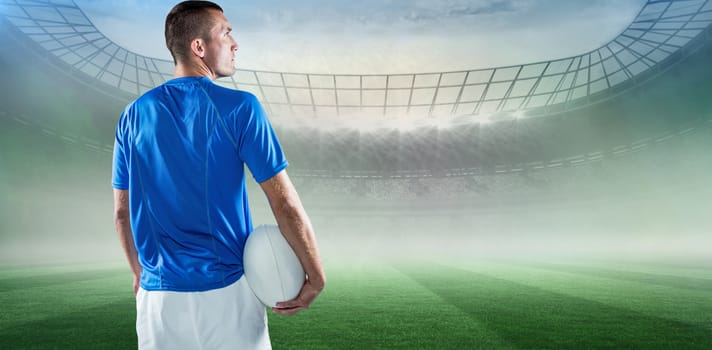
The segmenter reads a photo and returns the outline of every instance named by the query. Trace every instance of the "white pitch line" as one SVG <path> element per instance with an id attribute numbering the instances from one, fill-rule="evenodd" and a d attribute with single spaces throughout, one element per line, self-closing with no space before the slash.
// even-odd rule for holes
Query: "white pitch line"
<path id="1" fill-rule="evenodd" d="M 690 128 L 688 128 L 683 130 L 679 132 L 680 135 L 684 135 L 696 129 L 693 127 Z"/>
<path id="2" fill-rule="evenodd" d="M 68 136 L 64 135 L 62 135 L 61 138 L 66 141 L 71 143 L 75 143 L 78 142 L 74 139 Z"/>
<path id="3" fill-rule="evenodd" d="M 23 119 L 17 117 L 13 117 L 14 120 L 24 125 L 29 126 L 30 124 L 30 123 Z"/>
<path id="4" fill-rule="evenodd" d="M 654 141 L 657 143 L 663 142 L 675 136 L 674 134 L 669 134 L 671 135 L 668 135 L 664 137 L 657 139 Z"/>

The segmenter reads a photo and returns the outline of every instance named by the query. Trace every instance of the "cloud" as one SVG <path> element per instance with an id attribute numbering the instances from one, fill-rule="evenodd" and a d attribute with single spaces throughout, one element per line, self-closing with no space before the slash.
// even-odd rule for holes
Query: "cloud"
<path id="1" fill-rule="evenodd" d="M 574 55 L 594 48 L 612 39 L 626 27 L 646 0 L 593 0 L 587 1 L 545 0 L 378 0 L 346 1 L 302 0 L 298 2 L 271 0 L 257 2 L 225 2 L 221 5 L 232 25 L 240 48 L 237 57 L 240 68 L 301 72 L 342 73 L 422 72 L 480 68 L 525 63 Z M 77 0 L 80 6 L 106 35 L 121 45 L 150 56 L 169 58 L 163 44 L 163 20 L 171 6 L 169 2 L 155 0 L 101 1 Z"/>
<path id="2" fill-rule="evenodd" d="M 235 7 L 235 11 L 230 11 L 233 5 L 226 5 L 226 15 L 233 16 L 235 21 L 249 30 L 261 30 L 267 28 L 275 28 L 304 31 L 311 28 L 358 27 L 380 28 L 387 31 L 400 30 L 411 30 L 414 26 L 435 25 L 445 22 L 457 21 L 465 23 L 482 16 L 488 16 L 521 10 L 521 0 L 496 1 L 468 0 L 415 1 L 409 0 L 365 0 L 358 2 L 346 2 L 315 0 L 304 0 L 297 3 L 289 3 L 269 0 L 259 3 L 245 3 Z"/>
<path id="3" fill-rule="evenodd" d="M 79 7 L 86 12 L 90 12 L 92 16 L 110 18 L 118 20 L 122 19 L 135 21 L 149 18 L 157 20 L 162 22 L 173 4 L 169 1 L 153 0 L 104 0 L 100 1 L 86 0 L 74 0 Z"/>
<path id="4" fill-rule="evenodd" d="M 507 12 L 514 12 L 519 9 L 513 1 L 496 1 L 492 2 L 486 1 L 484 2 L 477 1 L 468 3 L 442 2 L 438 6 L 433 6 L 411 9 L 409 13 L 402 18 L 416 22 L 425 21 L 448 20 L 468 20 L 473 19 L 473 17 L 499 14 Z"/>
<path id="5" fill-rule="evenodd" d="M 486 4 L 483 6 L 467 6 L 460 8 L 455 8 L 449 11 L 447 15 L 454 16 L 474 16 L 486 14 L 495 14 L 503 12 L 511 12 L 516 10 L 516 8 L 511 1 L 499 1 Z"/>

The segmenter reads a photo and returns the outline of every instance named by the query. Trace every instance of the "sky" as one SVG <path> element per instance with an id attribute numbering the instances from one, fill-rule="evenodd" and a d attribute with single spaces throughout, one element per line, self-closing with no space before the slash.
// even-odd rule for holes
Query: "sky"
<path id="1" fill-rule="evenodd" d="M 642 8 L 645 0 L 600 0 L 578 1 L 552 0 L 442 0 L 436 1 L 414 0 L 384 0 L 342 1 L 313 0 L 291 1 L 268 0 L 259 2 L 234 1 L 221 4 L 234 29 L 234 35 L 240 47 L 237 54 L 237 68 L 291 72 L 346 74 L 366 74 L 439 72 L 521 64 L 581 54 L 603 45 L 622 32 Z M 154 0 L 103 1 L 89 0 L 75 0 L 85 13 L 104 34 L 120 45 L 147 56 L 171 59 L 164 44 L 163 27 L 165 16 L 175 2 Z"/>

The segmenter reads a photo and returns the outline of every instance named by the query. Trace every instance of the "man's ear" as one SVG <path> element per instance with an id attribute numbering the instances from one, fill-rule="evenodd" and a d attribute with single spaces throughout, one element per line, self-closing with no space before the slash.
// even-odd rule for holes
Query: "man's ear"
<path id="1" fill-rule="evenodd" d="M 205 55 L 205 44 L 203 40 L 199 38 L 198 38 L 191 40 L 191 50 L 194 55 L 202 59 Z"/>

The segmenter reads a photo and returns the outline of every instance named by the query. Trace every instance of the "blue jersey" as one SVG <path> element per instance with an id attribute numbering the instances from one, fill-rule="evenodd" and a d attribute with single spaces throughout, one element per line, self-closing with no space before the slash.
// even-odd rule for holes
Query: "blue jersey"
<path id="1" fill-rule="evenodd" d="M 132 230 L 142 269 L 140 286 L 148 290 L 200 291 L 224 287 L 238 280 L 243 274 L 242 260 L 244 244 L 252 226 L 245 185 L 245 163 L 257 182 L 266 181 L 287 167 L 287 162 L 276 136 L 258 100 L 251 93 L 219 87 L 206 77 L 185 77 L 171 80 L 143 95 L 127 107 L 118 122 L 113 159 L 113 188 L 128 189 Z"/>

